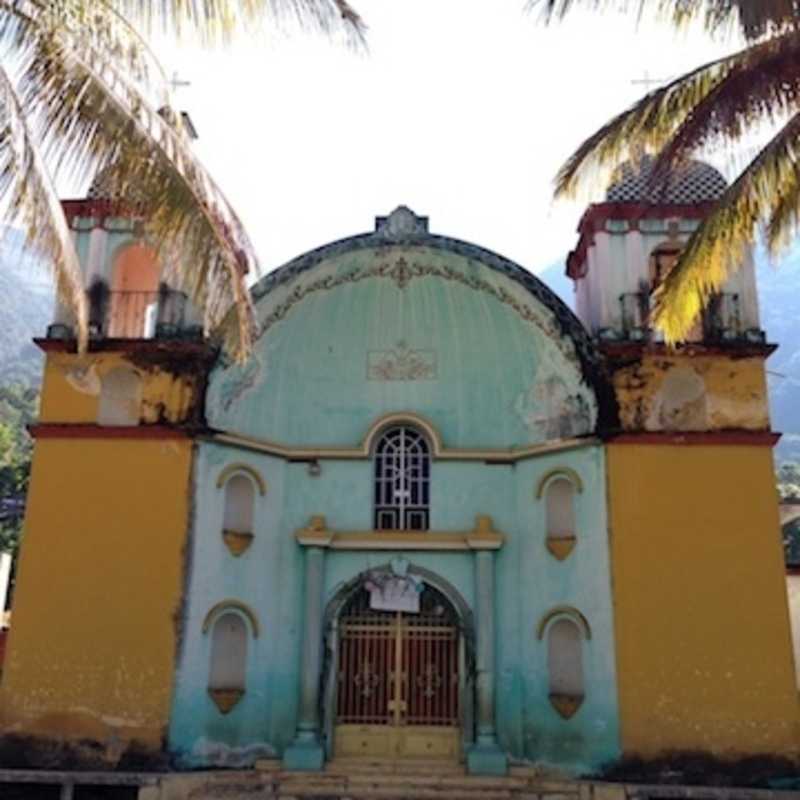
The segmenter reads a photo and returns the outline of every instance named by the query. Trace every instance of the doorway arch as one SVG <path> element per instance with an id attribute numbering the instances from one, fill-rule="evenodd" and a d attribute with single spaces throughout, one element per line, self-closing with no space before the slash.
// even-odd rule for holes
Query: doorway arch
<path id="1" fill-rule="evenodd" d="M 390 564 L 364 571 L 339 589 L 326 606 L 324 619 L 325 641 L 321 698 L 327 757 L 402 758 L 431 758 L 456 761 L 474 740 L 475 657 L 473 615 L 460 593 L 447 581 L 425 568 L 410 566 L 398 577 Z M 409 576 L 420 587 L 418 612 L 371 609 L 369 588 L 378 581 Z"/>

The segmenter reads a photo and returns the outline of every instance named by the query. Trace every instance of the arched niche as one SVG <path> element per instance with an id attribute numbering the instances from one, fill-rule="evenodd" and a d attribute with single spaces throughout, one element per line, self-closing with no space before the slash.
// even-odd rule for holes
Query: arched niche
<path id="1" fill-rule="evenodd" d="M 130 367 L 117 367 L 104 374 L 100 380 L 100 388 L 97 418 L 98 424 L 112 426 L 131 426 L 139 424 L 142 392 L 142 379 L 138 372 Z"/>
<path id="2" fill-rule="evenodd" d="M 561 467 L 549 471 L 540 480 L 537 486 L 536 495 L 538 499 L 543 500 L 545 508 L 545 543 L 548 550 L 556 559 L 563 561 L 571 554 L 577 544 L 577 525 L 576 496 L 584 489 L 578 473 L 569 468 Z"/>
<path id="3" fill-rule="evenodd" d="M 585 617 L 576 609 L 569 607 L 557 607 L 546 614 L 539 623 L 537 635 L 540 640 L 545 640 L 547 651 L 548 697 L 553 708 L 563 719 L 570 719 L 579 709 L 585 698 L 584 653 L 584 642 L 591 638 L 591 632 Z"/>
<path id="4" fill-rule="evenodd" d="M 255 506 L 257 494 L 264 495 L 266 491 L 266 485 L 262 477 L 252 468 L 246 465 L 230 465 L 219 476 L 217 486 L 224 492 L 222 531 L 223 542 L 233 556 L 238 557 L 248 549 L 254 539 L 255 521 Z"/>
<path id="5" fill-rule="evenodd" d="M 257 618 L 250 607 L 238 600 L 227 599 L 218 603 L 208 611 L 203 623 L 202 630 L 204 635 L 210 634 L 208 693 L 214 703 L 222 714 L 228 714 L 237 704 L 246 692 L 247 657 L 250 637 L 257 638 L 260 630 Z"/>
<path id="6" fill-rule="evenodd" d="M 563 718 L 568 719 L 574 715 L 582 703 L 585 695 L 583 664 L 583 641 L 581 632 L 576 622 L 568 617 L 560 617 L 547 627 L 547 653 L 549 698 L 552 706 Z"/>
<path id="7" fill-rule="evenodd" d="M 209 664 L 208 693 L 221 713 L 228 714 L 241 699 L 246 691 L 247 656 L 249 635 L 245 618 L 239 609 L 228 606 L 217 613 L 211 625 L 211 642 Z"/>

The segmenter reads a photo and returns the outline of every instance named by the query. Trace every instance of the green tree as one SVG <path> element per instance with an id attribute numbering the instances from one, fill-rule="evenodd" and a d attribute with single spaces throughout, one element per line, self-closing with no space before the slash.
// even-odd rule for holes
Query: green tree
<path id="1" fill-rule="evenodd" d="M 657 293 L 655 321 L 670 342 L 685 337 L 703 306 L 739 266 L 761 225 L 764 229 L 766 242 L 774 253 L 781 249 L 798 228 L 800 201 L 800 8 L 796 0 L 551 0 L 534 0 L 533 5 L 543 5 L 548 18 L 559 17 L 580 6 L 594 9 L 635 7 L 640 13 L 655 12 L 679 27 L 698 20 L 711 30 L 739 28 L 747 43 L 742 50 L 708 63 L 651 92 L 588 138 L 560 169 L 556 181 L 556 196 L 572 196 L 600 174 L 643 152 L 654 155 L 653 186 L 663 185 L 670 173 L 709 145 L 734 145 L 766 124 L 773 127 L 774 135 L 734 181 L 689 240 L 679 260 Z"/>
<path id="2" fill-rule="evenodd" d="M 796 462 L 783 462 L 776 472 L 778 491 L 781 498 L 797 497 L 800 498 L 800 463 Z"/>
<path id="3" fill-rule="evenodd" d="M 52 265 L 60 298 L 72 306 L 77 320 L 79 345 L 85 347 L 87 339 L 87 306 L 77 255 L 54 188 L 54 179 L 65 175 L 86 181 L 102 171 L 105 189 L 139 212 L 148 238 L 164 249 L 168 242 L 178 281 L 205 313 L 206 328 L 219 330 L 232 353 L 241 357 L 250 350 L 254 321 L 244 275 L 257 267 L 255 251 L 236 213 L 192 151 L 184 119 L 171 107 L 169 82 L 145 38 L 153 29 L 172 36 L 199 36 L 209 45 L 230 41 L 236 35 L 253 30 L 276 13 L 287 15 L 304 25 L 328 33 L 340 30 L 357 39 L 363 35 L 362 21 L 345 0 L 201 0 L 0 0 L 0 39 L 10 54 L 0 67 L 0 200 L 8 205 L 10 219 L 28 232 L 28 244 Z"/>
<path id="4" fill-rule="evenodd" d="M 0 550 L 12 554 L 12 588 L 16 570 L 17 558 L 23 530 L 23 514 L 31 467 L 32 443 L 26 427 L 35 419 L 38 402 L 38 391 L 21 383 L 0 387 Z"/>

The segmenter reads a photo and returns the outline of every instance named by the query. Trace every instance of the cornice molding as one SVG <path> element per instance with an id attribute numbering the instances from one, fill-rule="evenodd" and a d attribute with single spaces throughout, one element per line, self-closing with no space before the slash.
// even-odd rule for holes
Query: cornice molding
<path id="1" fill-rule="evenodd" d="M 372 457 L 371 446 L 376 434 L 388 424 L 404 422 L 420 425 L 427 434 L 434 429 L 427 423 L 426 427 L 420 424 L 418 415 L 408 414 L 393 414 L 382 418 L 372 426 L 360 446 L 353 447 L 295 446 L 241 434 L 219 431 L 201 434 L 198 438 L 214 443 L 235 447 L 278 457 L 291 461 L 345 460 L 367 460 Z M 431 436 L 432 459 L 442 461 L 478 461 L 499 464 L 509 464 L 547 454 L 600 445 L 602 440 L 593 436 L 558 440 L 539 444 L 508 448 L 448 448 L 442 445 L 437 433 Z"/>
<path id="2" fill-rule="evenodd" d="M 498 550 L 504 545 L 506 538 L 504 534 L 494 530 L 491 517 L 477 514 L 475 528 L 469 531 L 336 531 L 329 529 L 323 516 L 316 515 L 311 517 L 309 525 L 295 532 L 295 538 L 298 544 L 305 547 L 314 547 L 334 550 L 411 551 L 461 551 Z"/>

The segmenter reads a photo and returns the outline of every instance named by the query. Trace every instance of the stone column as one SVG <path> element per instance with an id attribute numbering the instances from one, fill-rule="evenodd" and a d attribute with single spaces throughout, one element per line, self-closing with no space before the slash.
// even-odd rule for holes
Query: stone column
<path id="1" fill-rule="evenodd" d="M 477 740 L 466 756 L 469 773 L 500 775 L 507 773 L 507 756 L 499 747 L 496 738 L 495 713 L 495 676 L 494 672 L 495 648 L 494 617 L 495 613 L 494 594 L 494 548 L 483 548 L 471 542 L 475 552 L 476 615 L 477 619 L 476 642 Z"/>
<path id="2" fill-rule="evenodd" d="M 322 769 L 324 762 L 324 750 L 320 736 L 319 692 L 322 661 L 323 627 L 323 606 L 325 549 L 330 537 L 315 535 L 320 529 L 311 528 L 301 532 L 309 535 L 297 537 L 299 543 L 304 546 L 305 578 L 302 658 L 300 668 L 300 690 L 297 731 L 294 740 L 284 753 L 283 761 L 285 769 L 313 771 Z"/>

